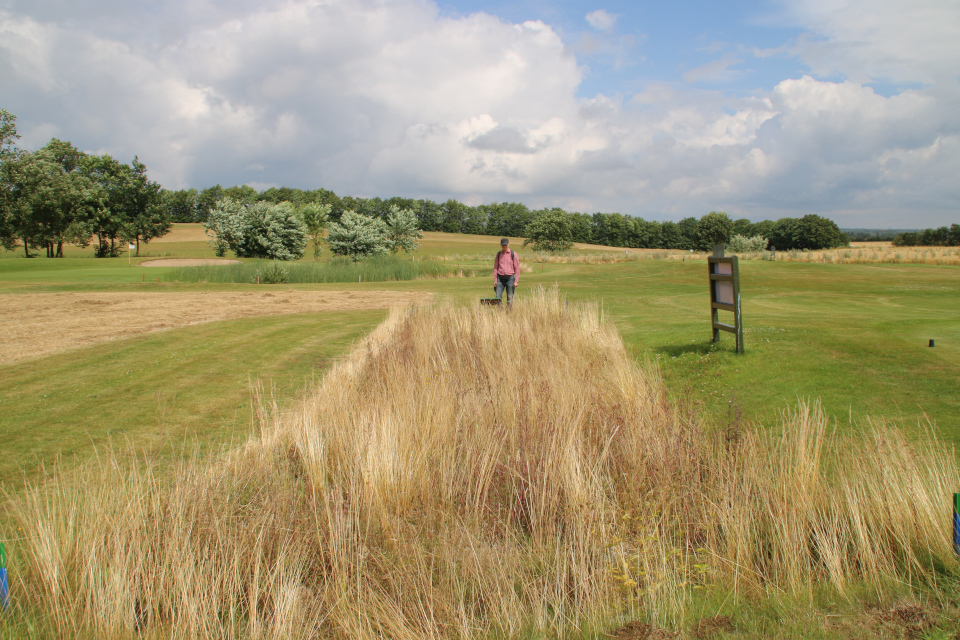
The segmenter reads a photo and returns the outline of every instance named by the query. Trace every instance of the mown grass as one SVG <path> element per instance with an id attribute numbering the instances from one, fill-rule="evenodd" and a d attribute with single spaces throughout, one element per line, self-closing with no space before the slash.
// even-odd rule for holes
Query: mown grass
<path id="1" fill-rule="evenodd" d="M 395 256 L 376 256 L 359 262 L 346 259 L 339 259 L 327 262 L 284 262 L 261 260 L 253 260 L 234 264 L 199 266 L 175 267 L 166 272 L 163 277 L 168 282 L 203 283 L 237 283 L 276 284 L 331 283 L 405 281 L 423 278 L 438 278 L 452 275 L 452 267 L 433 261 L 426 260 L 414 261 L 401 259 Z"/>
<path id="2" fill-rule="evenodd" d="M 259 380 L 283 403 L 294 401 L 310 381 L 322 375 L 353 342 L 374 327 L 386 315 L 382 310 L 247 318 L 192 326 L 88 347 L 0 368 L 0 434 L 4 455 L 0 457 L 0 486 L 14 492 L 24 477 L 35 477 L 38 466 L 52 467 L 61 456 L 65 465 L 72 466 L 74 455 L 84 461 L 95 447 L 122 446 L 128 439 L 142 450 L 174 458 L 183 446 L 216 447 L 227 442 L 243 440 L 250 432 L 252 421 L 250 387 Z"/>

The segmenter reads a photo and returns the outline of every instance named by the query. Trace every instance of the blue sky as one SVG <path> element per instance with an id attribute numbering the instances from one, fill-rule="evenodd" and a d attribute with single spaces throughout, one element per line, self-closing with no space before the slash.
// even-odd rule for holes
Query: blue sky
<path id="1" fill-rule="evenodd" d="M 170 188 L 228 185 L 323 187 L 348 195 L 457 198 L 472 204 L 506 200 L 585 211 L 618 211 L 651 219 L 672 220 L 718 210 L 755 220 L 819 213 L 850 227 L 919 227 L 960 222 L 960 7 L 956 0 L 780 0 L 773 2 L 623 2 L 452 0 L 0 0 L 0 105 L 18 115 L 23 148 L 37 148 L 56 135 L 88 151 L 144 160 L 153 178 Z"/>
<path id="2" fill-rule="evenodd" d="M 544 20 L 556 29 L 577 54 L 578 59 L 588 70 L 578 92 L 582 97 L 638 91 L 651 82 L 678 82 L 731 92 L 749 92 L 759 88 L 771 89 L 785 77 L 797 77 L 810 71 L 799 61 L 784 52 L 760 59 L 751 52 L 755 49 L 773 51 L 797 39 L 804 31 L 792 25 L 777 5 L 754 2 L 704 2 L 700 1 L 654 2 L 546 2 L 526 0 L 519 2 L 439 2 L 440 10 L 449 15 L 465 15 L 475 12 L 490 13 L 508 21 Z M 688 80 L 684 79 L 685 74 L 722 61 L 725 68 L 712 73 L 707 69 Z M 593 21 L 602 25 L 604 17 L 613 22 L 607 29 L 590 24 L 587 15 L 598 11 L 604 12 Z"/>

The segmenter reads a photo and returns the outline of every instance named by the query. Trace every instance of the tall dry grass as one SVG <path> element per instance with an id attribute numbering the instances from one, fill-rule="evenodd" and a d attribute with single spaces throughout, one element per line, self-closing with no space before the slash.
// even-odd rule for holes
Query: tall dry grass
<path id="1" fill-rule="evenodd" d="M 919 264 L 942 265 L 960 265 L 960 249 L 953 247 L 898 247 L 880 244 L 814 251 L 777 251 L 775 260 L 785 262 L 805 262 L 843 264 Z M 757 253 L 738 254 L 743 260 L 770 260 L 769 252 L 755 252 Z"/>
<path id="2" fill-rule="evenodd" d="M 861 435 L 836 433 L 815 404 L 784 415 L 777 436 L 765 431 L 704 431 L 693 416 L 670 404 L 655 368 L 637 366 L 628 358 L 617 333 L 591 305 L 566 307 L 555 289 L 518 300 L 513 311 L 445 306 L 398 309 L 328 374 L 295 412 L 284 414 L 263 404 L 256 438 L 214 460 L 193 459 L 167 471 L 148 462 L 125 467 L 109 456 L 8 499 L 8 515 L 23 532 L 12 571 L 14 605 L 23 612 L 41 612 L 61 636 L 91 631 L 100 636 L 299 638 L 393 638 L 566 637 L 584 628 L 607 628 L 621 617 L 641 617 L 665 625 L 680 625 L 695 588 L 733 589 L 742 594 L 801 593 L 825 582 L 841 593 L 865 583 L 880 591 L 897 582 L 932 584 L 935 562 L 955 572 L 945 498 L 959 479 L 954 456 L 934 439 L 909 443 L 894 428 L 878 425 Z"/>

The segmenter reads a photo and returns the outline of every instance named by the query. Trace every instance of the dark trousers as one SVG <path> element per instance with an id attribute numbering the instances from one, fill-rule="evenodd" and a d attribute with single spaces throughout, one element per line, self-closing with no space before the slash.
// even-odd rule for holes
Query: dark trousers
<path id="1" fill-rule="evenodd" d="M 512 307 L 512 302 L 514 297 L 515 289 L 514 281 L 516 276 L 514 275 L 498 275 L 496 287 L 496 298 L 502 300 L 503 291 L 506 289 L 508 305 Z"/>

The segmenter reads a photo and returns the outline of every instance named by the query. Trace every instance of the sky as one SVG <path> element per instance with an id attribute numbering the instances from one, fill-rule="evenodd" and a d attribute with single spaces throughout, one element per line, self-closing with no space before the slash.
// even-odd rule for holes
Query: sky
<path id="1" fill-rule="evenodd" d="M 676 220 L 717 210 L 756 221 L 812 213 L 829 216 L 845 228 L 915 228 L 960 223 L 960 2 L 953 0 L 795 0 L 707 2 L 702 0 L 276 0 L 0 0 L 0 106 L 17 115 L 21 149 L 37 149 L 55 136 L 91 153 L 108 153 L 127 163 L 137 155 L 153 178 L 169 189 L 240 184 L 330 189 L 341 195 L 458 199 L 471 205 L 508 200 L 585 212 L 614 211 L 654 220 Z"/>

